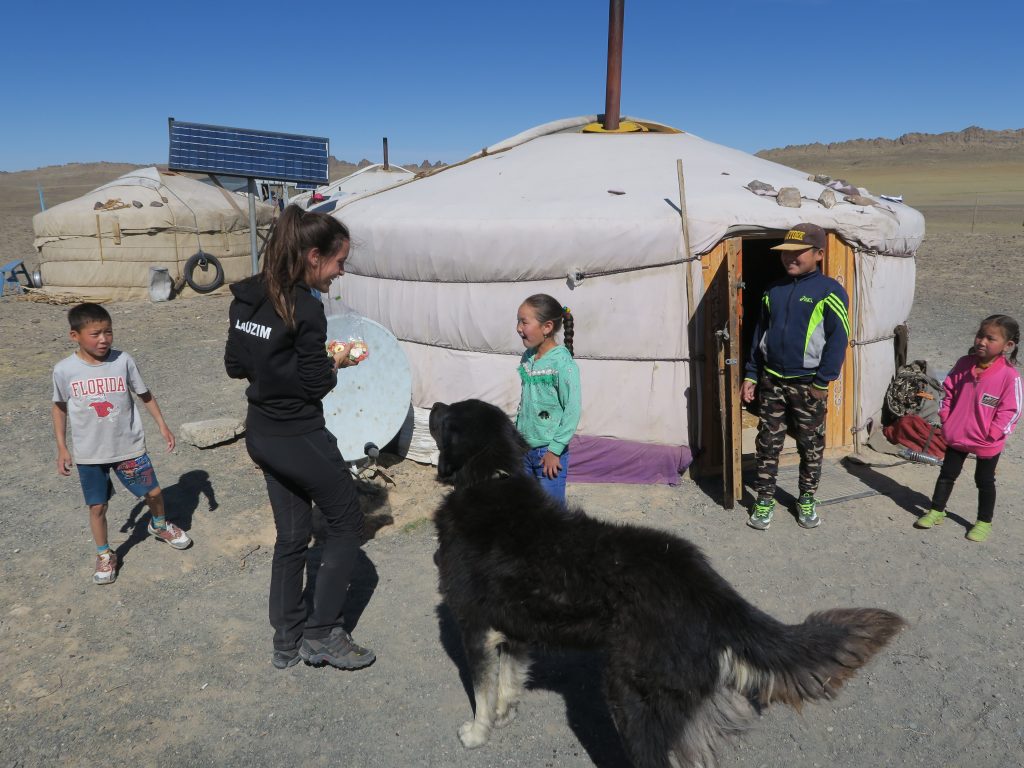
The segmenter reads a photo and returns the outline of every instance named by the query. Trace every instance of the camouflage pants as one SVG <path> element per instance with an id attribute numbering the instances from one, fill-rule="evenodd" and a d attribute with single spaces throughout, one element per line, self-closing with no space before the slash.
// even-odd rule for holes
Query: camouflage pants
<path id="1" fill-rule="evenodd" d="M 815 493 L 820 480 L 824 442 L 825 420 L 827 409 L 826 399 L 820 400 L 811 395 L 811 383 L 793 383 L 764 374 L 759 384 L 758 399 L 760 411 L 760 422 L 755 443 L 757 475 L 753 488 L 758 497 L 774 497 L 779 458 L 788 427 L 793 427 L 800 457 L 799 486 L 800 493 Z"/>

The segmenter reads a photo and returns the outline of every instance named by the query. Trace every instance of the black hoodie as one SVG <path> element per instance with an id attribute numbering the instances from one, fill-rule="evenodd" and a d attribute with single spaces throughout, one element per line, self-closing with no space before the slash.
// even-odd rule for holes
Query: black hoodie
<path id="1" fill-rule="evenodd" d="M 294 287 L 294 329 L 289 329 L 270 303 L 261 275 L 231 285 L 231 291 L 235 298 L 229 309 L 230 326 L 225 351 L 225 367 L 229 376 L 250 381 L 246 394 L 249 404 L 246 428 L 267 435 L 296 435 L 325 427 L 322 398 L 334 388 L 338 377 L 332 359 L 327 355 L 325 346 L 327 324 L 323 304 L 313 296 L 307 286 L 299 284 Z"/>

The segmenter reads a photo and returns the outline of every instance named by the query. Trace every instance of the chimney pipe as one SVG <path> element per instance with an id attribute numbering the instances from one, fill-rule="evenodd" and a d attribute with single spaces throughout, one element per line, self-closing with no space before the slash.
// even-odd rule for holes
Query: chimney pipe
<path id="1" fill-rule="evenodd" d="M 388 141 L 387 137 L 383 137 L 383 168 L 385 171 L 389 170 L 388 151 Z"/>
<path id="2" fill-rule="evenodd" d="M 621 74 L 623 37 L 624 0 L 609 0 L 608 58 L 606 88 L 606 100 L 603 126 L 606 131 L 618 131 L 620 119 Z"/>

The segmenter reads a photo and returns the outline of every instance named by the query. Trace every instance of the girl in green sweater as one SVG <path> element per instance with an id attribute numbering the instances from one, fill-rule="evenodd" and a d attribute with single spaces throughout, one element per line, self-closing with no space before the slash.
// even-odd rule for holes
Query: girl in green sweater
<path id="1" fill-rule="evenodd" d="M 548 294 L 536 294 L 526 299 L 518 310 L 517 331 L 526 349 L 521 359 L 518 371 L 523 386 L 515 425 L 531 448 L 524 460 L 526 471 L 537 478 L 547 493 L 564 504 L 566 476 L 569 464 L 568 444 L 578 425 L 581 412 L 581 401 L 579 371 L 573 356 L 574 319 L 569 310 Z M 555 334 L 564 328 L 564 347 L 556 342 Z"/>

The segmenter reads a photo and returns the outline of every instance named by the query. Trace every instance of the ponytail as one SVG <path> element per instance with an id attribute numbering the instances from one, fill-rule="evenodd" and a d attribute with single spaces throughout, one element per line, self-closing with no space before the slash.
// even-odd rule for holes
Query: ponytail
<path id="1" fill-rule="evenodd" d="M 297 205 L 288 205 L 274 225 L 264 252 L 264 263 L 261 275 L 269 298 L 275 310 L 289 328 L 294 328 L 294 286 L 305 279 L 307 266 L 305 255 L 315 247 L 325 257 L 335 253 L 350 239 L 349 229 L 339 221 L 327 215 L 303 210 Z"/>
<path id="2" fill-rule="evenodd" d="M 562 308 L 562 322 L 564 331 L 563 336 L 564 344 L 569 351 L 574 357 L 573 341 L 574 335 L 574 319 L 569 308 L 566 306 Z"/>

